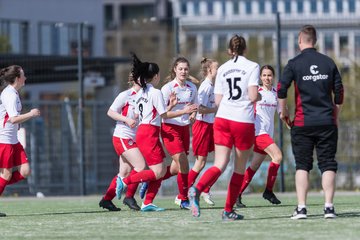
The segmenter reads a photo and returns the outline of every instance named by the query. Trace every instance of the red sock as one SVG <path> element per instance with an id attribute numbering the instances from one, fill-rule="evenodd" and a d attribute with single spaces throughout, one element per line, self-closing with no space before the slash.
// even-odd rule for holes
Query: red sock
<path id="1" fill-rule="evenodd" d="M 171 166 L 167 166 L 167 170 L 163 178 L 161 179 L 164 180 L 165 180 L 173 176 L 175 176 L 171 174 L 170 169 Z"/>
<path id="2" fill-rule="evenodd" d="M 8 185 L 16 183 L 24 179 L 25 179 L 20 173 L 19 171 L 14 171 L 12 174 L 12 176 L 8 183 Z"/>
<path id="3" fill-rule="evenodd" d="M 152 203 L 161 185 L 162 179 L 158 179 L 160 180 L 157 180 L 149 182 L 149 185 L 146 194 L 144 202 L 145 205 Z"/>
<path id="4" fill-rule="evenodd" d="M 9 182 L 1 177 L 0 178 L 0 196 L 2 194 L 5 188 L 8 183 Z"/>
<path id="5" fill-rule="evenodd" d="M 144 170 L 137 173 L 124 178 L 123 181 L 125 184 L 129 186 L 130 184 L 144 182 L 151 181 L 155 181 L 156 179 L 156 177 L 155 173 L 151 170 Z"/>
<path id="6" fill-rule="evenodd" d="M 134 197 L 135 194 L 138 187 L 139 183 L 131 183 L 133 184 L 129 184 L 127 187 L 126 196 L 127 198 L 131 198 Z M 139 172 L 136 172 L 138 171 L 133 170 L 131 171 L 129 176 L 133 175 Z"/>
<path id="7" fill-rule="evenodd" d="M 112 200 L 116 195 L 115 193 L 116 185 L 117 174 L 112 180 L 103 198 L 105 199 L 103 200 Z"/>
<path id="8" fill-rule="evenodd" d="M 199 193 L 203 192 L 205 188 L 215 183 L 218 178 L 219 178 L 221 174 L 221 170 L 218 168 L 214 166 L 212 166 L 206 171 L 204 173 L 197 183 L 196 187 L 199 192 Z"/>
<path id="9" fill-rule="evenodd" d="M 273 187 L 276 180 L 278 170 L 280 166 L 281 165 L 273 162 L 270 162 L 270 164 L 268 168 L 267 184 L 266 186 L 267 190 L 272 191 L 273 191 Z"/>
<path id="10" fill-rule="evenodd" d="M 188 178 L 188 185 L 191 186 L 195 183 L 196 179 L 199 174 L 199 172 L 197 172 L 192 169 L 189 171 Z"/>
<path id="11" fill-rule="evenodd" d="M 249 167 L 248 167 L 245 172 L 244 179 L 242 183 L 242 185 L 240 191 L 240 195 L 242 194 L 247 187 L 251 181 L 256 172 L 256 171 L 253 170 Z"/>
<path id="12" fill-rule="evenodd" d="M 232 176 L 229 184 L 228 189 L 227 197 L 224 210 L 228 212 L 231 212 L 235 203 L 237 198 L 238 198 L 239 192 L 243 181 L 244 175 L 240 174 L 234 172 Z"/>
<path id="13" fill-rule="evenodd" d="M 187 194 L 188 196 L 188 173 L 181 173 L 179 172 L 177 176 L 178 189 L 179 191 L 178 198 L 182 200 L 186 200 L 188 199 Z"/>

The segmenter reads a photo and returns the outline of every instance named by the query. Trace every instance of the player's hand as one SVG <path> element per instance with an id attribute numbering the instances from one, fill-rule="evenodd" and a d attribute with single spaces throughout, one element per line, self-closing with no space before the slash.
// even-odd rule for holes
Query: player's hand
<path id="1" fill-rule="evenodd" d="M 131 128 L 134 128 L 136 125 L 136 120 L 129 118 L 128 117 L 125 123 Z"/>
<path id="2" fill-rule="evenodd" d="M 40 110 L 36 108 L 32 109 L 31 108 L 30 112 L 32 116 L 32 117 L 36 117 L 40 116 Z"/>
<path id="3" fill-rule="evenodd" d="M 188 103 L 190 104 L 185 105 L 184 109 L 184 113 L 189 114 L 194 113 L 192 112 L 197 112 L 198 110 L 198 105 L 196 104 L 192 104 Z"/>
<path id="4" fill-rule="evenodd" d="M 178 103 L 178 100 L 175 92 L 172 92 L 169 97 L 169 106 L 173 107 L 174 106 Z"/>
<path id="5" fill-rule="evenodd" d="M 193 112 L 189 117 L 190 122 L 193 123 L 195 122 L 196 118 L 196 112 Z"/>

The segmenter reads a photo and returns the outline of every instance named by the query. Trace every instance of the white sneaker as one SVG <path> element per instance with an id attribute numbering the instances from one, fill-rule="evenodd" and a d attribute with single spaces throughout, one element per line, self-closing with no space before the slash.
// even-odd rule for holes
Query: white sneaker
<path id="1" fill-rule="evenodd" d="M 178 198 L 178 196 L 176 196 L 174 202 L 176 205 L 180 206 L 181 204 L 181 199 Z"/>
<path id="2" fill-rule="evenodd" d="M 210 192 L 207 193 L 203 192 L 202 191 L 201 195 L 206 203 L 211 206 L 214 206 L 215 204 L 216 203 L 212 200 L 212 196 Z"/>

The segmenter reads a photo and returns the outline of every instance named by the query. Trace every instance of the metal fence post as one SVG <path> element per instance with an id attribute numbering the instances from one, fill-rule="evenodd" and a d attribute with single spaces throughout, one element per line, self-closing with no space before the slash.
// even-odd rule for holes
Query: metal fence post
<path id="1" fill-rule="evenodd" d="M 84 162 L 84 95 L 83 72 L 83 48 L 82 44 L 83 40 L 83 23 L 79 23 L 78 26 L 78 73 L 79 93 L 78 106 L 79 110 L 78 115 L 78 120 L 79 154 L 79 162 L 80 194 L 82 195 L 86 195 L 85 169 Z"/>
<path id="2" fill-rule="evenodd" d="M 280 18 L 280 14 L 281 13 L 277 12 L 276 16 L 277 44 L 277 70 L 278 78 L 280 81 L 281 73 L 281 31 Z M 285 188 L 284 171 L 284 161 L 282 161 L 280 167 L 280 187 L 281 192 L 285 192 Z M 279 147 L 282 152 L 283 152 L 283 125 L 281 120 L 280 119 L 278 124 L 279 142 Z M 283 160 L 284 158 L 284 153 L 283 155 Z"/>

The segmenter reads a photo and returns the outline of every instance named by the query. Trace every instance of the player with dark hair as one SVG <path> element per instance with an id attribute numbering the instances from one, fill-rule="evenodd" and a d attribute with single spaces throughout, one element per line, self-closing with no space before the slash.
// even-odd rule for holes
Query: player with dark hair
<path id="1" fill-rule="evenodd" d="M 30 166 L 24 149 L 18 139 L 17 134 L 19 128 L 19 124 L 41 115 L 38 108 L 31 109 L 28 113 L 21 114 L 22 107 L 18 91 L 25 85 L 26 77 L 22 67 L 15 65 L 11 66 L 7 67 L 0 70 L 0 84 L 6 86 L 1 93 L 0 118 L 1 123 L 0 126 L 0 195 L 2 194 L 6 186 L 12 184 L 16 183 L 24 179 L 30 175 Z M 4 214 L 0 214 L 0 216 L 7 216 Z"/>
<path id="2" fill-rule="evenodd" d="M 269 65 L 263 65 L 260 70 L 260 75 L 261 85 L 258 90 L 258 91 L 261 96 L 261 100 L 256 102 L 255 109 L 255 141 L 253 151 L 253 157 L 250 166 L 246 169 L 243 182 L 241 187 L 239 196 L 236 205 L 239 207 L 247 207 L 241 202 L 242 194 L 251 181 L 257 170 L 265 159 L 268 154 L 271 158 L 271 161 L 268 168 L 267 184 L 264 192 L 263 193 L 263 197 L 274 204 L 280 204 L 281 202 L 275 195 L 273 192 L 273 187 L 276 180 L 277 174 L 282 158 L 282 154 L 280 149 L 275 143 L 273 139 L 274 125 L 274 117 L 275 113 L 278 109 L 277 94 L 276 90 L 273 86 L 273 82 L 275 74 L 274 69 Z"/>
<path id="3" fill-rule="evenodd" d="M 247 160 L 250 155 L 255 136 L 254 119 L 254 104 L 259 98 L 258 90 L 259 72 L 259 65 L 245 58 L 246 42 L 243 37 L 236 35 L 230 39 L 228 53 L 232 58 L 219 67 L 216 78 L 214 91 L 215 95 L 215 102 L 218 107 L 214 124 L 215 161 L 213 166 L 204 173 L 196 185 L 189 189 L 189 196 L 192 215 L 197 217 L 200 216 L 199 195 L 205 188 L 212 185 L 219 177 L 229 163 L 231 150 L 235 145 L 235 152 L 234 171 L 229 183 L 226 202 L 222 216 L 223 220 L 240 220 L 244 217 L 234 211 L 233 207 L 239 194 L 244 175 Z"/>

